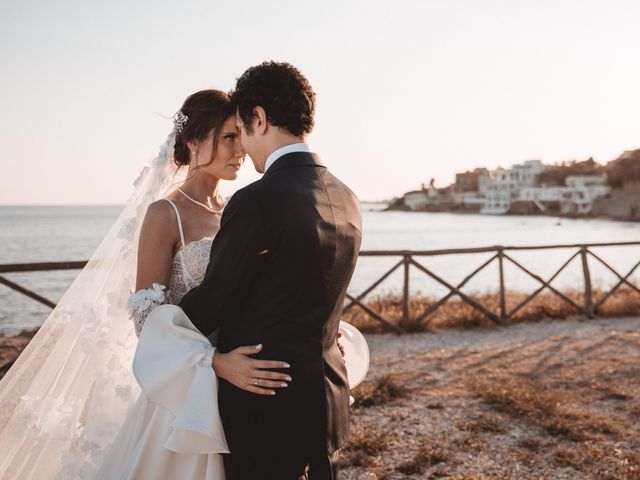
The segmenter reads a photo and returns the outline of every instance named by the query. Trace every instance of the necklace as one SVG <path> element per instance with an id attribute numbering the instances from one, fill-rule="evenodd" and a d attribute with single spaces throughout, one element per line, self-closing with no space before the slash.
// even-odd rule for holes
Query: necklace
<path id="1" fill-rule="evenodd" d="M 208 211 L 214 214 L 218 214 L 222 212 L 224 206 L 219 210 L 215 210 L 208 205 L 197 200 L 196 200 L 183 191 L 182 189 L 178 187 L 177 189 L 185 198 L 193 203 L 198 205 L 202 207 Z"/>

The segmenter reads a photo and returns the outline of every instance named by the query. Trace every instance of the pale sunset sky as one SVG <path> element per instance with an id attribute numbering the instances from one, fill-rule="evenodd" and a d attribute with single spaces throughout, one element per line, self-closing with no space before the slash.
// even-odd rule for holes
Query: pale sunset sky
<path id="1" fill-rule="evenodd" d="M 434 176 L 439 187 L 453 182 L 455 172 L 482 166 L 493 168 L 538 158 L 548 163 L 592 156 L 603 164 L 629 149 L 640 148 L 640 34 L 640 2 L 635 0 L 511 0 L 315 1 L 186 1 L 2 0 L 0 4 L 0 142 L 1 146 L 0 204 L 123 204 L 139 171 L 155 154 L 171 128 L 171 117 L 187 95 L 203 88 L 232 89 L 236 78 L 248 67 L 268 59 L 292 62 L 308 77 L 317 94 L 316 127 L 308 142 L 332 171 L 365 200 L 386 199 L 416 188 Z M 222 185 L 226 195 L 259 177 L 248 160 L 238 181 Z"/>

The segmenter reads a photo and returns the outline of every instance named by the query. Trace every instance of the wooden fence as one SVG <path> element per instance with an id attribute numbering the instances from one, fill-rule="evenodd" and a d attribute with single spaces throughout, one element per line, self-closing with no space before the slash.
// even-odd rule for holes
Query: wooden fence
<path id="1" fill-rule="evenodd" d="M 405 333 L 404 325 L 418 324 L 424 321 L 453 296 L 457 295 L 461 300 L 499 324 L 506 322 L 544 290 L 547 289 L 588 317 L 596 317 L 598 307 L 624 284 L 640 294 L 639 288 L 628 280 L 640 265 L 639 258 L 625 275 L 621 274 L 599 256 L 591 250 L 596 247 L 606 247 L 639 246 L 640 242 L 617 242 L 615 243 L 567 244 L 535 246 L 493 246 L 489 247 L 420 251 L 361 251 L 361 257 L 400 257 L 399 261 L 361 293 L 355 296 L 348 294 L 349 303 L 344 308 L 344 313 L 357 306 L 364 310 L 370 317 L 388 326 L 399 333 Z M 468 254 L 495 253 L 491 257 L 470 273 L 459 283 L 454 285 L 417 261 L 414 257 Z M 399 324 L 393 322 L 363 302 L 365 298 L 397 269 L 402 269 L 404 274 L 402 293 L 402 317 Z M 410 314 L 409 304 L 410 300 L 409 281 L 411 268 L 417 269 L 448 289 L 448 293 L 433 303 L 425 310 L 412 318 Z M 549 249 L 571 249 L 575 252 L 546 280 L 534 273 L 512 257 L 508 252 L 517 251 L 551 250 Z M 495 312 L 491 311 L 461 290 L 469 281 L 494 262 L 498 262 L 499 288 L 499 311 Z M 507 310 L 504 268 L 507 261 L 536 280 L 541 285 L 511 310 Z M 580 305 L 550 284 L 577 256 L 580 256 L 584 281 L 584 303 Z M 594 302 L 588 259 L 589 255 L 614 274 L 618 279 L 617 283 L 598 300 Z"/>
<path id="2" fill-rule="evenodd" d="M 597 315 L 598 308 L 624 284 L 639 294 L 640 289 L 628 280 L 640 265 L 640 259 L 633 260 L 633 265 L 626 274 L 621 274 L 591 250 L 597 247 L 614 247 L 639 246 L 640 242 L 615 242 L 613 243 L 567 244 L 535 246 L 495 246 L 475 248 L 417 251 L 360 251 L 360 257 L 398 257 L 399 261 L 395 264 L 361 293 L 357 295 L 347 294 L 348 304 L 343 308 L 345 313 L 355 307 L 359 307 L 375 320 L 387 325 L 398 333 L 405 333 L 404 326 L 423 322 L 448 300 L 457 295 L 460 299 L 499 324 L 507 322 L 511 318 L 541 292 L 547 289 L 586 316 L 593 317 Z M 494 253 L 491 257 L 467 275 L 462 281 L 455 285 L 435 273 L 417 261 L 414 257 L 469 254 Z M 370 307 L 364 301 L 382 282 L 398 269 L 402 269 L 404 274 L 402 289 L 402 318 L 399 324 L 395 323 Z M 498 312 L 491 311 L 461 290 L 469 281 L 493 262 L 498 262 L 499 288 L 499 308 Z M 508 252 L 517 251 L 551 250 L 549 249 L 571 249 L 574 253 L 546 280 L 534 273 L 513 258 Z M 9 273 L 80 269 L 86 265 L 86 260 L 76 262 L 59 262 L 0 265 L 0 283 L 43 304 L 53 308 L 55 303 L 23 286 L 9 280 L 3 274 Z M 425 310 L 412 318 L 410 314 L 410 285 L 409 280 L 411 267 L 419 270 L 449 290 L 447 294 L 433 303 Z M 507 261 L 536 280 L 541 285 L 511 310 L 506 308 L 504 268 Z M 578 255 L 581 259 L 584 292 L 582 304 L 578 303 L 550 284 Z M 602 297 L 595 301 L 593 297 L 588 257 L 592 257 L 615 275 L 618 280 Z"/>

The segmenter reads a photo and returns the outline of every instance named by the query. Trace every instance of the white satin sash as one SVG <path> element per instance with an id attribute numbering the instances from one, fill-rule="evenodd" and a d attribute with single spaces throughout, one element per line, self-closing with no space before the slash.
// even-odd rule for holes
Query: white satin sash
<path id="1" fill-rule="evenodd" d="M 171 425 L 173 431 L 165 442 L 164 447 L 174 452 L 192 454 L 229 453 L 228 447 L 218 408 L 218 381 L 212 367 L 212 360 L 215 349 L 207 338 L 199 332 L 179 306 L 171 305 L 163 305 L 154 309 L 147 318 L 141 333 L 133 361 L 133 372 L 144 393 L 148 400 L 169 410 L 176 417 Z"/>
<path id="2" fill-rule="evenodd" d="M 159 306 L 149 314 L 142 329 L 133 361 L 133 372 L 143 392 L 149 401 L 169 410 L 175 418 L 171 425 L 172 431 L 163 446 L 173 452 L 190 454 L 229 453 L 228 447 L 218 407 L 218 380 L 212 367 L 212 360 L 215 349 L 210 342 L 192 323 L 180 307 L 168 304 Z M 360 383 L 366 375 L 369 365 L 369 353 L 366 340 L 356 328 L 345 322 L 340 322 L 340 330 L 343 334 L 340 342 L 345 350 L 345 359 L 351 389 Z"/>

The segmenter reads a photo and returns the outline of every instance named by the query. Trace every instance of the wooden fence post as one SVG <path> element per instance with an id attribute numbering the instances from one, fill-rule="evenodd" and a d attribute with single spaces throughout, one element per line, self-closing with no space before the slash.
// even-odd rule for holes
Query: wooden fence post
<path id="1" fill-rule="evenodd" d="M 588 250 L 586 246 L 582 246 L 580 250 L 584 280 L 584 307 L 586 311 L 589 318 L 594 318 L 594 312 L 592 294 L 592 290 L 590 274 L 587 256 Z"/>
<path id="2" fill-rule="evenodd" d="M 410 321 L 409 300 L 409 281 L 410 257 L 405 255 L 404 260 L 404 278 L 403 287 L 402 310 L 402 325 L 406 331 Z"/>
<path id="3" fill-rule="evenodd" d="M 498 247 L 499 280 L 500 288 L 499 294 L 500 296 L 500 313 L 499 315 L 500 323 L 504 324 L 506 320 L 506 300 L 504 278 L 504 252 L 502 247 Z"/>

